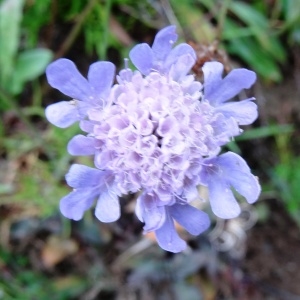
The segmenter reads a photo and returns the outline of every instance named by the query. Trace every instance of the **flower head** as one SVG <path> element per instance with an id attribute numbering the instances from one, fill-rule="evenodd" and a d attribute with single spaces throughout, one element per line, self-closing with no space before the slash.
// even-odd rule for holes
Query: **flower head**
<path id="1" fill-rule="evenodd" d="M 227 102 L 244 88 L 248 88 L 256 81 L 255 73 L 244 69 L 236 69 L 222 79 L 223 66 L 216 62 L 206 63 L 203 68 L 204 76 L 204 85 L 195 80 L 194 76 L 188 74 L 196 59 L 194 51 L 190 46 L 184 43 L 172 48 L 177 38 L 174 26 L 169 26 L 158 33 L 152 47 L 142 44 L 135 46 L 130 53 L 130 58 L 139 70 L 123 69 L 117 77 L 117 83 L 111 88 L 115 68 L 108 62 L 100 62 L 93 64 L 90 68 L 87 81 L 80 75 L 72 62 L 64 59 L 52 63 L 47 70 L 47 76 L 50 84 L 76 100 L 76 105 L 72 102 L 60 102 L 47 107 L 46 114 L 48 120 L 57 126 L 66 127 L 77 121 L 81 121 L 81 127 L 87 135 L 77 135 L 68 143 L 68 152 L 73 155 L 93 155 L 95 168 L 74 164 L 66 176 L 67 183 L 75 190 L 62 199 L 60 207 L 63 214 L 70 219 L 79 220 L 98 197 L 95 214 L 100 221 L 109 222 L 117 220 L 120 215 L 119 195 L 139 192 L 136 207 L 136 216 L 145 223 L 144 232 L 155 231 L 158 242 L 163 249 L 174 252 L 182 251 L 187 245 L 177 234 L 174 225 L 174 219 L 191 234 L 198 235 L 209 227 L 209 219 L 206 213 L 191 206 L 190 202 L 198 197 L 197 186 L 204 185 L 208 187 L 212 209 L 217 216 L 224 218 L 231 218 L 239 215 L 239 207 L 231 190 L 233 188 L 251 203 L 257 199 L 260 191 L 258 182 L 243 159 L 231 152 L 219 155 L 222 146 L 241 133 L 239 126 L 252 123 L 257 117 L 256 106 L 252 98 L 238 102 Z"/>

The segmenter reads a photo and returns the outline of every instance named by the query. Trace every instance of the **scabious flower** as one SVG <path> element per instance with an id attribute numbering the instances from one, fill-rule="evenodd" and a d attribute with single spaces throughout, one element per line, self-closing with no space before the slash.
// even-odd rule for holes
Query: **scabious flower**
<path id="1" fill-rule="evenodd" d="M 130 193 L 139 193 L 136 204 L 136 214 L 140 221 L 145 223 L 144 232 L 154 231 L 159 245 L 164 249 L 173 252 L 181 252 L 186 246 L 186 242 L 179 237 L 175 229 L 174 220 L 193 235 L 197 235 L 209 228 L 209 219 L 207 214 L 189 203 L 198 198 L 198 185 L 207 186 L 212 210 L 217 216 L 225 219 L 236 217 L 241 211 L 232 191 L 234 189 L 251 203 L 257 200 L 260 190 L 259 182 L 251 173 L 245 161 L 239 156 L 231 152 L 220 154 L 221 147 L 243 131 L 238 126 L 250 124 L 257 118 L 257 107 L 252 98 L 237 102 L 228 101 L 242 90 L 251 86 L 256 80 L 255 72 L 244 69 L 234 70 L 222 79 L 223 65 L 217 62 L 208 62 L 203 66 L 204 80 L 203 86 L 189 73 L 196 60 L 195 51 L 187 44 L 183 43 L 172 48 L 177 39 L 175 26 L 169 26 L 159 32 L 156 36 L 152 47 L 146 44 L 137 45 L 130 52 L 130 59 L 137 69 L 133 71 L 126 66 L 117 77 L 117 83 L 112 86 L 114 75 L 114 66 L 108 62 L 98 62 L 91 65 L 88 75 L 88 80 L 84 79 L 72 62 L 66 59 L 59 59 L 48 66 L 46 73 L 50 85 L 74 99 L 68 102 L 64 101 L 49 106 L 46 110 L 47 119 L 56 126 L 64 128 L 78 121 L 85 135 L 78 135 L 72 138 L 68 145 L 68 152 L 73 155 L 93 155 L 95 168 L 77 164 L 72 165 L 66 176 L 66 181 L 73 191 L 60 200 L 61 213 L 68 218 L 76 220 L 81 219 L 85 211 L 91 207 L 96 199 L 95 215 L 101 222 L 112 222 L 120 218 L 120 209 L 119 196 Z"/>

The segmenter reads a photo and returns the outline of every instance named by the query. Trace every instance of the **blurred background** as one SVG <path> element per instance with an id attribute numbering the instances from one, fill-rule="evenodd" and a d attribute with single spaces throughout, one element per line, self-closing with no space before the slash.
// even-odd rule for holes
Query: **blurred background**
<path id="1" fill-rule="evenodd" d="M 0 0 L 0 273 L 0 299 L 34 300 L 94 299 L 141 300 L 286 299 L 300 299 L 300 230 L 300 4 L 298 0 L 255 0 L 251 1 L 223 0 L 76 0 L 70 1 L 48 0 Z M 189 242 L 189 248 L 183 253 L 175 255 L 164 251 L 157 246 L 152 235 L 142 236 L 142 226 L 134 214 L 134 199 L 127 197 L 123 199 L 123 214 L 119 221 L 111 224 L 103 224 L 95 219 L 92 211 L 87 212 L 81 222 L 73 222 L 62 217 L 58 210 L 59 199 L 70 191 L 63 178 L 72 162 L 91 164 L 88 158 L 74 158 L 67 153 L 66 146 L 71 137 L 80 132 L 77 125 L 67 129 L 58 129 L 45 120 L 44 108 L 48 105 L 66 98 L 47 84 L 44 72 L 47 65 L 56 58 L 65 57 L 74 61 L 82 73 L 86 75 L 89 65 L 98 60 L 111 60 L 119 70 L 124 66 L 123 58 L 128 56 L 129 49 L 139 42 L 151 43 L 157 31 L 170 24 L 176 25 L 181 41 L 190 43 L 197 53 L 198 59 L 193 71 L 198 78 L 202 78 L 201 67 L 207 61 L 221 61 L 227 72 L 236 67 L 245 67 L 255 71 L 259 78 L 250 93 L 256 97 L 259 108 L 259 119 L 225 149 L 241 154 L 247 161 L 255 175 L 259 176 L 263 189 L 260 199 L 254 206 L 247 206 L 243 200 L 243 212 L 239 218 L 225 222 L 212 216 L 212 227 L 205 233 L 195 238 L 180 231 Z"/>

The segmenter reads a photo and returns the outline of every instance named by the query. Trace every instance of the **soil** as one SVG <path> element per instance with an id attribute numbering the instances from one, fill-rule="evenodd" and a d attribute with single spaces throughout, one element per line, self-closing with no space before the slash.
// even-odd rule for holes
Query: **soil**
<path id="1" fill-rule="evenodd" d="M 249 231 L 247 244 L 248 246 L 246 257 L 243 263 L 243 267 L 249 279 L 261 293 L 261 299 L 300 300 L 300 274 L 299 270 L 300 262 L 300 257 L 299 253 L 300 245 L 300 231 L 298 226 L 291 218 L 279 201 L 272 200 L 267 202 L 270 210 L 270 216 L 266 222 L 258 224 Z"/>

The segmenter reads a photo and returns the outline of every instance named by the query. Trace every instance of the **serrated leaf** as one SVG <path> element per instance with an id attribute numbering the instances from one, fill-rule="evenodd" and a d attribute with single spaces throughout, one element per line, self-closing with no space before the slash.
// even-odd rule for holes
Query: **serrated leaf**
<path id="1" fill-rule="evenodd" d="M 22 17 L 23 0 L 4 0 L 0 5 L 0 41 L 1 45 L 0 50 L 0 61 L 1 69 L 0 84 L 5 90 L 9 83 L 12 74 L 14 70 L 14 62 L 15 56 L 18 50 L 19 42 L 20 28 L 20 24 Z"/>

